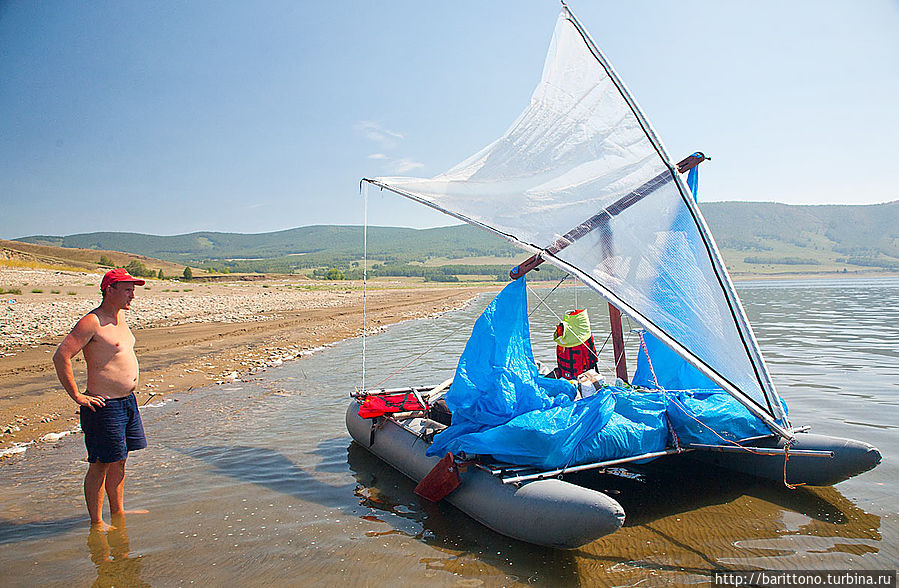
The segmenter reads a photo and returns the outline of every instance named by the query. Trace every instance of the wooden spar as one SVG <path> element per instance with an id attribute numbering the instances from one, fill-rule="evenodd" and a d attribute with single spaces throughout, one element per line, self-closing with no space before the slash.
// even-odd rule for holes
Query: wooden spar
<path id="1" fill-rule="evenodd" d="M 558 252 L 589 232 L 606 224 L 609 218 L 618 214 L 647 196 L 660 185 L 668 182 L 665 176 L 668 172 L 663 173 L 649 181 L 632 192 L 624 196 L 600 213 L 574 228 L 543 251 L 553 254 Z M 541 252 L 532 256 L 509 271 L 510 279 L 517 279 L 542 264 L 544 260 Z M 705 160 L 710 159 L 700 152 L 697 152 L 680 161 L 676 166 L 679 173 L 685 173 Z"/>
<path id="2" fill-rule="evenodd" d="M 610 318 L 611 334 L 613 345 L 613 354 L 615 365 L 616 377 L 628 383 L 628 374 L 625 355 L 621 314 L 620 310 L 612 304 L 608 304 Z"/>
<path id="3" fill-rule="evenodd" d="M 575 227 L 543 251 L 554 254 L 568 246 L 573 242 L 596 229 L 608 230 L 610 219 L 641 200 L 671 179 L 667 171 L 645 183 L 635 190 L 624 196 L 601 212 Z M 620 309 L 609 303 L 609 312 L 616 376 L 625 382 L 629 381 L 626 362 Z M 542 252 L 532 256 L 511 270 L 509 274 L 511 279 L 516 279 L 524 275 L 544 262 Z M 708 158 L 698 151 L 677 163 L 678 173 L 684 173 L 695 167 Z M 607 241 L 603 239 L 603 258 L 608 260 L 612 259 L 613 254 Z"/>
<path id="4" fill-rule="evenodd" d="M 613 345 L 613 354 L 616 377 L 621 379 L 624 382 L 628 382 L 628 375 L 627 364 L 625 354 L 621 312 L 614 304 L 610 303 L 608 305 L 611 337 Z M 610 265 L 615 263 L 609 239 L 601 239 L 603 257 Z M 603 230 L 608 230 L 607 223 Z"/>

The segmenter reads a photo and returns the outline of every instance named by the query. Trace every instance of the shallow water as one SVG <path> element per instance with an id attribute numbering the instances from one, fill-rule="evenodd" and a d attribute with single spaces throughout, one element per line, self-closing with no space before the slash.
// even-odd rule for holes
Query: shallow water
<path id="1" fill-rule="evenodd" d="M 559 551 L 527 545 L 493 533 L 450 506 L 426 504 L 412 493 L 414 484 L 350 442 L 343 420 L 349 391 L 359 384 L 360 340 L 353 340 L 269 371 L 250 383 L 238 382 L 199 391 L 143 412 L 151 447 L 129 458 L 126 498 L 130 508 L 149 508 L 149 514 L 128 516 L 126 528 L 105 535 L 88 533 L 81 494 L 84 449 L 80 436 L 70 436 L 8 459 L 0 469 L 0 585 L 115 585 L 372 585 L 383 582 L 438 585 L 652 585 L 702 583 L 711 569 L 888 569 L 899 561 L 899 499 L 896 495 L 899 411 L 896 383 L 899 371 L 899 279 L 865 280 L 742 283 L 738 288 L 777 386 L 789 405 L 794 424 L 811 424 L 815 432 L 862 439 L 880 447 L 885 459 L 877 469 L 830 488 L 786 488 L 732 475 L 685 474 L 651 483 L 615 479 L 607 488 L 625 507 L 629 518 L 623 530 L 574 551 Z M 367 387 L 400 370 L 385 384 L 436 383 L 450 376 L 474 318 L 488 301 L 485 296 L 466 309 L 435 319 L 403 323 L 367 340 Z M 604 305 L 582 288 L 553 291 L 548 302 L 558 313 L 577 304 L 591 309 L 595 332 L 604 332 Z M 530 318 L 536 356 L 553 358 L 551 332 L 557 320 L 543 305 Z M 603 352 L 606 367 L 612 363 L 608 346 Z"/>

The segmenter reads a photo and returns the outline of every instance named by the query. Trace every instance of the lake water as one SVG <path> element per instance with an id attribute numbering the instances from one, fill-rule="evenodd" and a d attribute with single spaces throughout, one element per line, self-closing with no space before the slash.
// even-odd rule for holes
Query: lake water
<path id="1" fill-rule="evenodd" d="M 148 508 L 149 514 L 128 516 L 126 528 L 105 535 L 88 533 L 81 493 L 84 449 L 80 435 L 41 445 L 0 465 L 0 584 L 5 586 L 100 585 L 328 585 L 363 586 L 381 584 L 451 586 L 546 585 L 648 586 L 703 583 L 711 569 L 892 569 L 899 563 L 899 461 L 899 391 L 899 279 L 742 283 L 737 286 L 778 388 L 790 407 L 793 424 L 810 424 L 814 432 L 861 439 L 880 447 L 885 459 L 876 469 L 834 487 L 793 489 L 732 475 L 682 477 L 667 485 L 623 480 L 617 495 L 629 517 L 621 531 L 571 552 L 535 547 L 493 533 L 450 506 L 426 504 L 412 493 L 414 484 L 350 442 L 343 420 L 350 390 L 359 385 L 360 340 L 351 340 L 270 371 L 251 382 L 228 384 L 194 392 L 143 413 L 151 447 L 130 457 L 126 496 L 128 508 Z M 385 384 L 437 383 L 450 376 L 474 319 L 489 299 L 483 296 L 466 309 L 434 319 L 403 323 L 367 340 L 367 386 L 403 369 Z M 547 302 L 558 314 L 576 305 L 590 307 L 598 348 L 605 334 L 604 304 L 582 288 L 553 291 Z M 554 358 L 551 334 L 557 319 L 541 305 L 531 316 L 535 355 Z M 532 295 L 532 308 L 550 292 L 543 288 Z M 611 360 L 608 345 L 603 353 L 608 376 Z"/>

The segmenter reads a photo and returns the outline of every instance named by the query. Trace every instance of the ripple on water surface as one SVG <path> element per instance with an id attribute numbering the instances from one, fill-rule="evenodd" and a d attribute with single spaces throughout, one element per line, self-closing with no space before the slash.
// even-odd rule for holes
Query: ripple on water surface
<path id="1" fill-rule="evenodd" d="M 861 439 L 879 445 L 886 458 L 879 468 L 832 488 L 787 488 L 705 468 L 683 467 L 649 476 L 643 481 L 605 477 L 590 481 L 622 502 L 629 516 L 623 530 L 574 551 L 560 551 L 531 546 L 497 535 L 446 504 L 431 505 L 413 495 L 414 484 L 351 442 L 343 421 L 349 390 L 359 385 L 360 341 L 353 340 L 274 369 L 251 381 L 213 387 L 143 411 L 151 446 L 129 458 L 126 498 L 131 507 L 148 508 L 149 514 L 128 516 L 125 530 L 92 536 L 84 524 L 80 482 L 85 467 L 80 436 L 70 436 L 7 459 L 0 471 L 0 559 L 8 585 L 65 585 L 91 582 L 170 585 L 200 582 L 222 585 L 374 584 L 386 581 L 443 585 L 655 585 L 702 582 L 711 569 L 887 569 L 899 561 L 895 462 L 897 409 L 899 280 L 870 282 L 741 284 L 739 290 L 778 388 L 789 404 L 794 423 L 811 423 L 817 432 Z M 483 298 L 469 308 L 440 318 L 400 324 L 367 341 L 367 385 L 374 386 L 398 370 L 383 384 L 436 383 L 450 376 L 476 315 L 488 300 Z M 604 330 L 604 305 L 581 289 L 560 289 L 549 297 L 554 309 L 589 306 L 596 331 Z M 552 359 L 555 316 L 539 308 L 530 319 L 536 356 Z M 427 356 L 404 369 L 405 364 L 428 348 Z M 603 349 L 604 365 L 611 365 L 610 349 Z"/>

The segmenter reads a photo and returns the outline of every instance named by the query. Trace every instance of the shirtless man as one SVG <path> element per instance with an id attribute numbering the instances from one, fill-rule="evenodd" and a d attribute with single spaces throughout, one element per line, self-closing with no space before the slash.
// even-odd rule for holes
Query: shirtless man
<path id="1" fill-rule="evenodd" d="M 141 449 L 147 445 L 134 393 L 138 380 L 139 366 L 134 350 L 135 339 L 124 319 L 124 310 L 129 310 L 136 285 L 144 285 L 144 281 L 132 277 L 122 268 L 106 272 L 100 287 L 103 297 L 100 306 L 81 318 L 55 351 L 53 360 L 59 380 L 69 395 L 80 407 L 81 425 L 88 453 L 89 466 L 84 482 L 84 493 L 92 525 L 105 526 L 102 519 L 104 488 L 108 497 L 112 516 L 122 515 L 125 465 L 128 452 Z M 74 377 L 71 360 L 82 351 L 87 367 L 87 385 L 84 393 L 79 391 Z"/>

